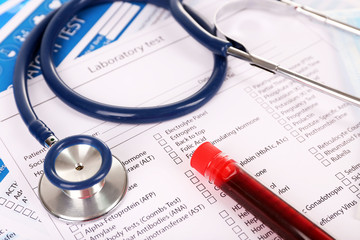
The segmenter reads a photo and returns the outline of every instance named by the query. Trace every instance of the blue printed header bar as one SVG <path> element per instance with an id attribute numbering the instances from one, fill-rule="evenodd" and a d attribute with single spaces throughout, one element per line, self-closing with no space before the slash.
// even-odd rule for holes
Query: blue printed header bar
<path id="1" fill-rule="evenodd" d="M 0 182 L 2 182 L 2 181 L 6 176 L 9 172 L 8 168 L 6 166 L 0 157 Z"/>
<path id="2" fill-rule="evenodd" d="M 104 24 L 92 38 L 77 57 L 100 48 L 105 45 L 117 40 L 144 8 L 146 4 L 134 4 L 117 2 L 115 3 L 107 3 L 94 6 L 80 12 L 75 16 L 65 25 L 56 42 L 54 50 L 54 60 L 56 65 L 59 65 L 67 56 L 92 29 L 98 21 L 103 22 L 103 18 L 112 13 L 112 17 L 103 23 Z M 4 91 L 12 86 L 13 69 L 20 48 L 29 33 L 35 26 L 39 22 L 51 11 L 59 7 L 68 0 L 15 0 L 17 4 L 10 6 L 5 6 L 6 3 L 0 3 L 0 11 L 4 11 L 0 16 L 0 92 Z M 28 68 L 28 78 L 31 79 L 41 74 L 39 59 L 37 56 Z"/>

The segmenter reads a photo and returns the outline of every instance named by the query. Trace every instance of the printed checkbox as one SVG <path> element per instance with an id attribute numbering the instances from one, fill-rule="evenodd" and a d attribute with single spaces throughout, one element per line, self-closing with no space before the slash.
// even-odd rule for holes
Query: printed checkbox
<path id="1" fill-rule="evenodd" d="M 256 98 L 256 102 L 259 103 L 259 104 L 264 102 L 264 100 L 263 99 L 259 97 L 260 98 Z"/>
<path id="2" fill-rule="evenodd" d="M 24 207 L 20 205 L 18 205 L 14 208 L 14 212 L 15 211 L 19 213 L 24 209 Z"/>
<path id="3" fill-rule="evenodd" d="M 313 154 L 317 153 L 317 149 L 313 147 L 308 150 L 311 154 Z"/>
<path id="4" fill-rule="evenodd" d="M 84 238 L 84 235 L 80 232 L 74 235 L 76 240 L 80 240 Z"/>
<path id="5" fill-rule="evenodd" d="M 246 87 L 244 90 L 245 92 L 250 93 L 252 90 L 252 88 L 250 87 Z"/>
<path id="6" fill-rule="evenodd" d="M 320 160 L 324 158 L 324 156 L 320 153 L 318 153 L 314 156 L 319 160 Z"/>
<path id="7" fill-rule="evenodd" d="M 222 217 L 220 218 L 224 218 L 223 219 L 229 216 L 228 212 L 225 210 L 222 211 L 218 214 Z"/>
<path id="8" fill-rule="evenodd" d="M 205 186 L 202 184 L 198 184 L 196 187 L 200 192 L 204 190 L 205 190 Z"/>
<path id="9" fill-rule="evenodd" d="M 159 141 L 157 142 L 162 146 L 163 146 L 167 144 L 166 140 L 162 139 Z"/>
<path id="10" fill-rule="evenodd" d="M 195 184 L 199 182 L 200 180 L 195 176 L 196 177 L 193 177 L 189 180 L 194 184 Z"/>
<path id="11" fill-rule="evenodd" d="M 358 191 L 359 189 L 354 185 L 353 185 L 349 187 L 350 191 L 352 191 L 354 193 Z"/>
<path id="12" fill-rule="evenodd" d="M 30 216 L 30 218 L 34 219 L 34 220 L 38 219 L 38 217 L 36 213 L 34 211 Z"/>
<path id="13" fill-rule="evenodd" d="M 269 107 L 270 106 L 266 103 L 264 103 L 260 105 L 265 109 Z"/>
<path id="14" fill-rule="evenodd" d="M 226 219 L 225 221 L 228 225 L 229 226 L 233 225 L 235 223 L 234 219 L 230 217 L 231 218 Z"/>
<path id="15" fill-rule="evenodd" d="M 173 160 L 177 165 L 183 162 L 181 158 L 178 157 Z"/>
<path id="16" fill-rule="evenodd" d="M 176 159 L 174 158 L 178 157 L 177 153 L 173 151 L 174 152 L 170 152 L 169 155 L 172 159 Z"/>
<path id="17" fill-rule="evenodd" d="M 281 120 L 278 120 L 278 123 L 282 125 L 283 125 L 287 122 L 283 119 L 279 119 Z"/>
<path id="18" fill-rule="evenodd" d="M 173 150 L 171 146 L 168 145 L 164 147 L 164 150 L 168 153 Z"/>
<path id="19" fill-rule="evenodd" d="M 194 175 L 193 171 L 189 170 L 185 172 L 185 175 L 189 178 Z"/>
<path id="20" fill-rule="evenodd" d="M 161 134 L 157 133 L 158 134 L 153 135 L 154 139 L 157 140 L 161 139 L 162 138 Z"/>
<path id="21" fill-rule="evenodd" d="M 346 176 L 342 173 L 340 172 L 334 175 L 340 180 L 341 180 Z"/>
<path id="22" fill-rule="evenodd" d="M 270 107 L 269 107 L 266 109 L 268 113 L 273 113 L 275 111 Z"/>
<path id="23" fill-rule="evenodd" d="M 0 205 L 4 205 L 4 204 L 6 201 L 6 199 L 1 197 L 0 198 Z"/>
<path id="24" fill-rule="evenodd" d="M 203 192 L 202 191 L 202 195 L 206 198 L 210 197 L 211 195 L 211 193 L 207 190 Z"/>
<path id="25" fill-rule="evenodd" d="M 247 235 L 245 233 L 241 233 L 238 237 L 240 238 L 238 239 L 245 240 L 249 239 Z"/>
<path id="26" fill-rule="evenodd" d="M 236 226 L 232 228 L 233 232 L 236 234 L 240 233 L 242 230 L 240 227 L 241 226 L 236 225 Z"/>
<path id="27" fill-rule="evenodd" d="M 29 216 L 30 215 L 32 211 L 31 210 L 26 208 L 23 212 L 22 214 L 26 216 Z"/>
<path id="28" fill-rule="evenodd" d="M 213 204 L 217 202 L 217 200 L 212 196 L 208 198 L 207 197 L 207 201 L 211 204 Z"/>
<path id="29" fill-rule="evenodd" d="M 12 209 L 15 204 L 14 202 L 10 201 L 8 201 L 5 206 L 6 207 L 10 209 Z"/>
<path id="30" fill-rule="evenodd" d="M 78 227 L 77 225 L 71 225 L 73 226 L 69 226 L 71 227 L 69 228 L 72 233 L 76 232 L 79 228 Z"/>
<path id="31" fill-rule="evenodd" d="M 298 141 L 299 142 L 301 143 L 305 141 L 305 138 L 301 136 L 296 138 Z"/>
<path id="32" fill-rule="evenodd" d="M 277 113 L 275 113 L 271 116 L 275 119 L 279 119 L 281 116 Z"/>
<path id="33" fill-rule="evenodd" d="M 349 179 L 345 178 L 346 179 L 342 180 L 342 183 L 346 186 L 350 185 L 351 183 Z"/>
<path id="34" fill-rule="evenodd" d="M 331 162 L 325 159 L 326 160 L 321 161 L 322 164 L 326 167 L 330 165 L 331 163 Z"/>
<path id="35" fill-rule="evenodd" d="M 291 132 L 291 135 L 295 137 L 299 136 L 299 133 L 295 130 Z"/>
<path id="36" fill-rule="evenodd" d="M 250 95 L 252 98 L 256 98 L 258 96 L 255 92 L 251 92 Z"/>
<path id="37" fill-rule="evenodd" d="M 360 200 L 360 193 L 356 195 Z"/>
<path id="38" fill-rule="evenodd" d="M 290 124 L 286 124 L 284 127 L 287 131 L 288 129 L 288 131 L 292 129 L 292 126 Z"/>

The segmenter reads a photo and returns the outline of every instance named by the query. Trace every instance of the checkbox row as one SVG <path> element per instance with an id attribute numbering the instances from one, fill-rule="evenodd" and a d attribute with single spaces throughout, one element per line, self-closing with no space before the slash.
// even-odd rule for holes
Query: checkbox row
<path id="1" fill-rule="evenodd" d="M 275 119 L 280 117 L 281 116 L 276 113 L 273 112 L 275 112 L 273 108 L 266 103 L 264 101 L 262 98 L 257 98 L 256 100 L 261 106 L 261 107 L 265 109 L 268 113 L 273 114 L 273 116 Z"/>
<path id="2" fill-rule="evenodd" d="M 273 114 L 273 117 L 279 121 L 277 122 L 285 128 L 285 129 L 289 131 L 293 129 L 292 125 L 289 124 L 285 121 L 287 120 L 281 119 L 283 118 L 279 119 L 277 118 L 280 118 L 280 115 L 278 114 Z M 299 135 L 297 131 L 293 131 L 292 134 L 297 135 L 295 136 Z"/>
<path id="3" fill-rule="evenodd" d="M 310 153 L 314 155 L 314 157 L 318 159 L 319 160 L 320 160 L 324 159 L 324 155 L 320 153 L 318 153 L 318 150 L 314 147 L 313 147 L 308 150 Z M 330 165 L 330 163 L 328 160 L 324 160 L 324 161 L 329 162 L 328 165 Z"/>
<path id="4" fill-rule="evenodd" d="M 349 186 L 351 183 L 351 181 L 347 178 L 346 178 L 344 174 L 340 172 L 339 171 L 336 175 L 335 173 L 336 178 L 340 180 L 341 180 L 341 181 L 345 186 Z M 355 193 L 359 191 L 359 188 L 355 185 L 351 185 L 349 188 L 350 191 L 354 193 Z M 357 197 L 360 199 L 360 192 L 358 195 L 357 193 Z"/>
<path id="5" fill-rule="evenodd" d="M 235 224 L 235 222 L 233 218 L 229 216 L 228 212 L 225 210 L 224 210 L 219 213 L 219 214 L 222 219 L 224 219 L 225 223 L 227 223 L 228 226 L 231 226 Z M 245 233 L 241 233 L 242 231 L 241 227 L 238 225 L 236 225 L 232 227 L 233 232 L 236 234 L 241 234 L 237 236 L 240 238 L 238 239 L 244 240 L 248 239 L 248 237 Z"/>
<path id="6" fill-rule="evenodd" d="M 154 139 L 156 139 L 161 146 L 163 146 L 164 149 L 173 160 L 176 164 L 179 164 L 183 162 L 182 160 L 177 154 L 170 145 L 167 145 L 167 141 L 164 139 L 162 139 L 162 137 L 160 133 L 156 133 L 158 134 L 153 135 Z"/>
<path id="7" fill-rule="evenodd" d="M 224 211 L 219 212 L 220 217 L 226 222 L 228 226 L 233 226 L 231 225 L 235 224 L 235 222 L 233 218 L 229 216 L 229 214 L 226 210 L 222 210 Z M 241 232 L 241 227 L 240 230 Z"/>
<path id="8" fill-rule="evenodd" d="M 161 134 L 160 133 L 156 133 L 158 134 L 153 135 L 154 139 L 158 141 L 158 142 L 161 146 L 165 146 L 167 143 L 168 142 L 164 139 L 163 139 Z"/>
<path id="9" fill-rule="evenodd" d="M 199 183 L 200 181 L 198 177 L 194 176 L 194 175 L 193 171 L 189 170 L 185 172 L 185 176 L 187 176 L 191 182 L 195 185 L 196 185 L 196 187 L 207 200 L 210 204 L 213 204 L 218 201 L 212 195 L 206 188 L 202 183 Z"/>
<path id="10" fill-rule="evenodd" d="M 9 209 L 13 209 L 16 212 L 21 213 L 25 216 L 29 216 L 34 219 L 36 220 L 38 217 L 35 212 L 34 212 L 31 210 L 20 205 L 16 205 L 15 203 L 11 201 L 7 201 L 5 198 L 1 197 L 0 198 L 0 205 L 4 205 L 5 207 Z"/>
<path id="11" fill-rule="evenodd" d="M 178 156 L 176 152 L 173 151 L 167 154 L 173 159 L 173 160 L 177 165 L 183 162 L 183 160 L 179 157 Z"/>
<path id="12" fill-rule="evenodd" d="M 350 185 L 351 183 L 351 181 L 347 178 L 345 178 L 345 175 L 343 173 L 339 172 L 336 174 L 335 173 L 335 177 L 339 180 L 341 180 L 342 183 L 346 186 Z M 355 186 L 351 188 L 357 187 Z"/>

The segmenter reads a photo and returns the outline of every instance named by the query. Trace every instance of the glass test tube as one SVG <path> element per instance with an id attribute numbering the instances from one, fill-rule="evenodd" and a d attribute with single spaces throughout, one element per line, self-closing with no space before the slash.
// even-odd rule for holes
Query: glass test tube
<path id="1" fill-rule="evenodd" d="M 191 166 L 221 189 L 225 193 L 250 212 L 284 239 L 301 239 L 324 240 L 334 239 L 312 222 L 284 201 L 247 173 L 233 160 L 228 156 L 223 153 L 209 142 L 205 142 L 196 149 L 191 160 Z"/>

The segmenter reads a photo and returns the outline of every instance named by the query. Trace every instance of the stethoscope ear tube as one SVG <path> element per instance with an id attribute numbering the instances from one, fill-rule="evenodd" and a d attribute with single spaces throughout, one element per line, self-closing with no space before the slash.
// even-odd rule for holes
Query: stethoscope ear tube
<path id="1" fill-rule="evenodd" d="M 27 80 L 27 69 L 30 63 L 33 59 L 35 55 L 36 51 L 39 47 L 41 41 L 41 37 L 47 25 L 50 20 L 54 15 L 57 12 L 55 11 L 51 13 L 36 26 L 33 31 L 31 31 L 26 40 L 23 44 L 16 60 L 14 71 L 13 80 L 13 88 L 15 101 L 20 114 L 25 124 L 28 128 L 30 132 L 37 140 L 40 144 L 44 146 L 48 146 L 53 143 L 51 139 L 57 140 L 53 132 L 38 118 L 33 109 L 28 95 Z"/>
<path id="2" fill-rule="evenodd" d="M 197 18 L 201 17 L 193 11 L 191 12 L 187 12 L 180 0 L 170 0 L 170 10 L 173 16 L 191 36 L 207 48 L 212 52 L 219 55 L 226 57 L 227 55 L 227 49 L 231 46 L 230 42 L 223 40 L 217 37 L 206 29 L 206 27 L 200 25 L 200 23 Z M 189 14 L 192 13 L 192 15 Z"/>
<path id="3" fill-rule="evenodd" d="M 232 44 L 227 50 L 228 55 L 247 61 L 250 65 L 255 66 L 263 70 L 288 78 L 322 93 L 329 95 L 345 102 L 350 103 L 360 108 L 360 98 L 354 95 L 347 93 L 335 88 L 309 78 L 305 76 L 283 67 L 276 63 L 250 53 L 241 43 L 236 42 L 235 37 L 227 35 L 220 22 L 247 9 L 255 9 L 268 12 L 271 5 L 279 5 L 274 9 L 286 9 L 289 7 L 285 4 L 303 9 L 303 6 L 297 4 L 287 0 L 282 1 L 262 0 L 248 0 L 246 1 L 232 1 L 225 4 L 216 12 L 214 21 L 218 32 L 224 37 L 229 40 Z M 349 31 L 351 33 L 359 34 L 359 29 L 352 26 L 350 30 L 346 25 L 345 27 L 341 27 L 341 29 Z M 320 16 L 327 18 L 324 14 Z M 272 12 L 273 8 L 271 8 Z"/>

